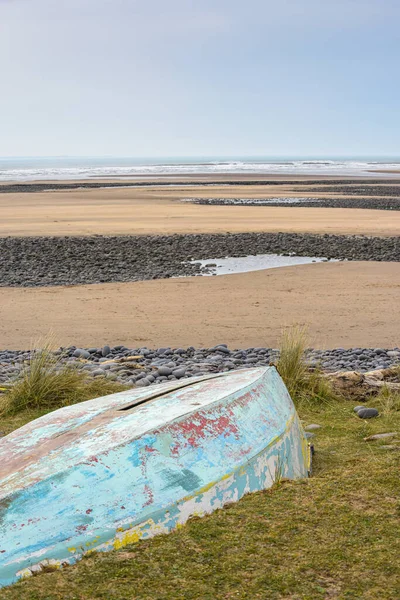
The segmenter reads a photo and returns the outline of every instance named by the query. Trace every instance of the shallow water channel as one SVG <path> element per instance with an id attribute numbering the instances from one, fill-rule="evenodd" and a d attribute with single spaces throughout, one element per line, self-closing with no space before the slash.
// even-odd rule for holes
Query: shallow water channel
<path id="1" fill-rule="evenodd" d="M 320 257 L 286 256 L 275 254 L 263 254 L 259 255 L 251 255 L 243 257 L 235 257 L 215 258 L 200 260 L 192 260 L 190 264 L 201 264 L 202 268 L 206 267 L 208 272 L 203 272 L 203 276 L 222 275 L 240 273 L 291 266 L 323 262 L 337 262 Z"/>

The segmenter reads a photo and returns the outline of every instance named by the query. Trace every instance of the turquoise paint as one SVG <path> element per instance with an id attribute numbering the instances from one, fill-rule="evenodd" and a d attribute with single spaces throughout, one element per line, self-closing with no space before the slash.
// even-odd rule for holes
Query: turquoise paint
<path id="1" fill-rule="evenodd" d="M 142 391 L 118 394 L 58 411 L 38 420 L 0 441 L 0 462 L 16 449 L 22 466 L 17 472 L 9 471 L 1 481 L 0 505 L 5 505 L 0 531 L 0 585 L 7 585 L 43 561 L 73 562 L 89 549 L 105 550 L 176 528 L 194 514 L 205 514 L 241 497 L 246 493 L 272 486 L 277 468 L 282 469 L 280 476 L 290 478 L 307 477 L 308 463 L 305 440 L 292 402 L 276 370 L 272 368 L 262 368 L 205 378 L 179 387 L 168 385 L 166 395 L 127 411 L 117 411 L 121 407 L 150 393 Z M 21 448 L 21 430 L 31 434 L 31 447 L 24 453 Z M 36 453 L 35 461 L 29 463 L 28 456 Z M 45 443 L 47 452 L 39 454 Z M 61 418 L 60 429 L 55 426 Z M 75 430 L 75 438 L 68 437 Z"/>

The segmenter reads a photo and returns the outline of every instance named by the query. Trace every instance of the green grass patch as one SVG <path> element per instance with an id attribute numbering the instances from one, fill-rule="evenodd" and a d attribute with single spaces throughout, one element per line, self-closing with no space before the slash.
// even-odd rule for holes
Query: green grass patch
<path id="1" fill-rule="evenodd" d="M 302 404 L 299 409 L 302 420 L 323 425 L 313 439 L 316 449 L 313 478 L 304 481 L 280 483 L 270 490 L 248 495 L 239 502 L 201 519 L 194 519 L 178 531 L 113 552 L 88 556 L 76 565 L 56 572 L 45 573 L 0 591 L 1 600 L 195 600 L 257 599 L 268 600 L 325 600 L 336 599 L 395 600 L 400 597 L 400 529 L 399 472 L 400 452 L 382 449 L 386 442 L 365 442 L 364 438 L 375 433 L 400 430 L 400 412 L 395 411 L 372 420 L 361 420 L 353 412 L 353 403 L 333 400 L 323 404 Z M 17 426 L 21 416 L 8 417 L 8 422 Z"/>
<path id="2" fill-rule="evenodd" d="M 98 377 L 94 378 L 86 371 L 75 365 L 69 365 L 62 361 L 60 357 L 55 356 L 47 345 L 42 349 L 33 351 L 30 360 L 6 392 L 0 396 L 0 417 L 14 416 L 21 412 L 38 411 L 48 411 L 79 402 L 125 390 L 127 387 L 105 377 Z"/>
<path id="3" fill-rule="evenodd" d="M 304 362 L 304 352 L 307 343 L 304 329 L 293 329 L 285 332 L 282 339 L 280 358 L 277 365 L 305 423 L 317 423 L 322 426 L 313 439 L 316 450 L 311 479 L 293 482 L 279 480 L 270 490 L 248 495 L 240 501 L 201 519 L 193 519 L 177 531 L 109 553 L 88 555 L 76 565 L 61 570 L 46 572 L 2 590 L 1 600 L 226 600 L 230 599 L 295 600 L 329 600 L 334 599 L 397 600 L 400 596 L 400 468 L 400 445 L 392 440 L 365 442 L 364 438 L 376 433 L 400 431 L 399 395 L 385 387 L 370 404 L 380 409 L 382 416 L 368 421 L 359 419 L 353 411 L 354 403 L 339 397 L 318 370 L 309 371 Z M 50 402 L 17 402 L 18 410 L 10 411 L 0 419 L 0 429 L 8 432 L 58 406 L 84 399 L 111 392 L 92 388 L 82 392 L 83 380 L 77 384 L 73 394 L 55 396 L 55 385 L 50 396 L 40 393 L 39 398 L 51 398 Z M 13 390 L 16 398 L 26 397 L 31 386 L 24 380 Z"/>

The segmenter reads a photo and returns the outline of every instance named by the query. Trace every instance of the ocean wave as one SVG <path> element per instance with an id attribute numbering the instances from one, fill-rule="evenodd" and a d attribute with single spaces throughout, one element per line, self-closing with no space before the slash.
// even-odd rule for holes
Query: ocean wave
<path id="1" fill-rule="evenodd" d="M 72 162 L 66 158 L 64 165 L 61 158 L 54 166 L 54 160 L 48 158 L 48 166 L 45 160 L 29 159 L 0 159 L 0 182 L 15 181 L 62 180 L 79 180 L 97 178 L 116 178 L 129 177 L 136 178 L 154 176 L 173 175 L 182 176 L 196 174 L 279 174 L 298 175 L 305 174 L 316 175 L 321 174 L 344 175 L 355 175 L 372 176 L 374 172 L 396 170 L 400 169 L 400 162 L 392 162 L 345 160 L 297 160 L 279 161 L 245 160 L 189 162 L 161 163 L 141 164 L 136 160 L 129 164 L 125 158 L 119 166 L 116 159 L 110 160 L 110 165 L 105 158 L 98 164 L 86 164 L 84 159 L 81 165 L 66 166 Z M 42 163 L 39 168 L 38 162 Z"/>

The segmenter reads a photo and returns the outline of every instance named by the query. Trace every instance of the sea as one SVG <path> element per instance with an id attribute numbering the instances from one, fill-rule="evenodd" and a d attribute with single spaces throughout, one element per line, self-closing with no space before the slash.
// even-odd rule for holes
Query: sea
<path id="1" fill-rule="evenodd" d="M 333 158 L 277 157 L 200 157 L 184 158 L 180 157 L 166 158 L 66 157 L 0 157 L 0 182 L 25 182 L 39 180 L 84 180 L 94 178 L 121 178 L 125 177 L 144 178 L 168 175 L 184 176 L 195 174 L 241 174 L 286 175 L 319 175 L 381 177 L 399 177 L 399 173 L 390 173 L 390 171 L 400 171 L 400 157 L 337 157 Z"/>

